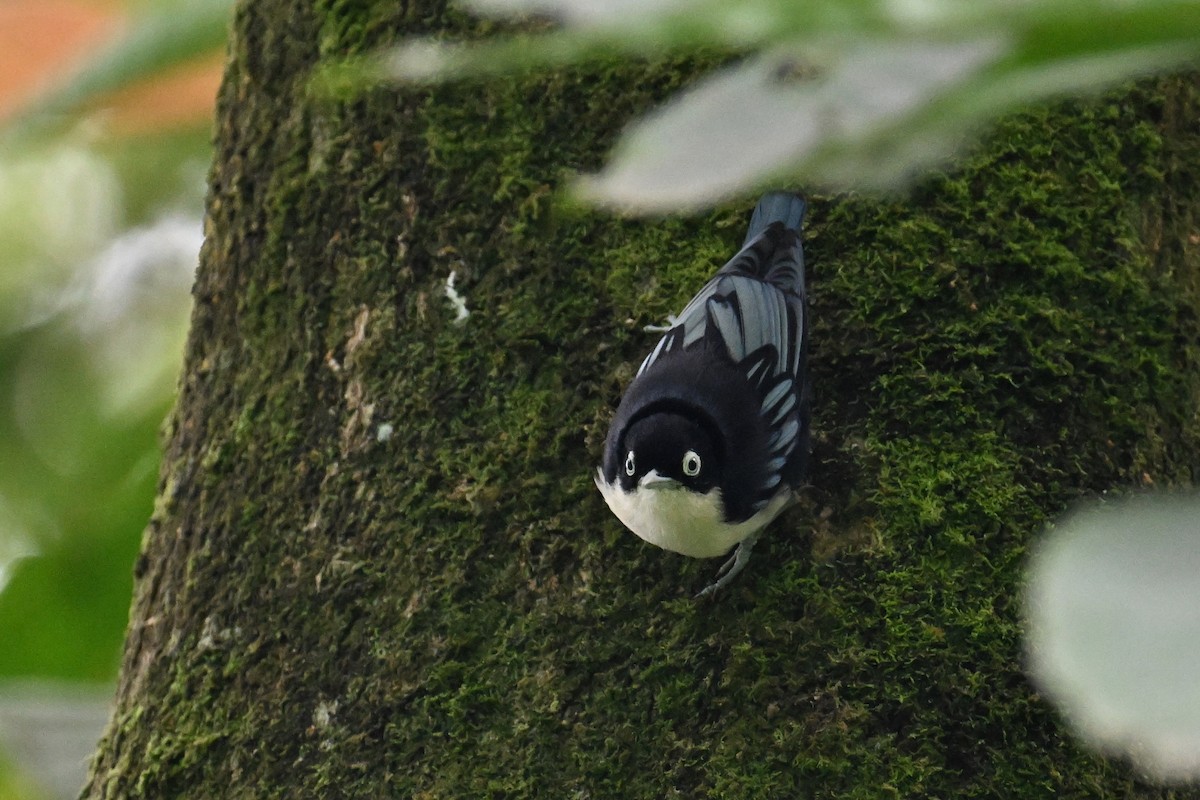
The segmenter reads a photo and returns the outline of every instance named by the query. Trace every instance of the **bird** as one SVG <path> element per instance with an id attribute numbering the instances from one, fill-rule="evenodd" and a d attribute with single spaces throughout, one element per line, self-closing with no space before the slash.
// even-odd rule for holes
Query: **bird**
<path id="1" fill-rule="evenodd" d="M 661 548 L 695 558 L 716 558 L 736 548 L 698 598 L 717 593 L 745 568 L 761 531 L 795 500 L 807 477 L 810 454 L 811 387 L 808 376 L 808 323 L 804 257 L 800 233 L 808 203 L 798 194 L 770 191 L 757 202 L 741 248 L 668 323 L 664 334 L 643 361 L 620 401 L 606 437 L 603 457 L 594 479 L 610 510 L 632 533 Z"/>

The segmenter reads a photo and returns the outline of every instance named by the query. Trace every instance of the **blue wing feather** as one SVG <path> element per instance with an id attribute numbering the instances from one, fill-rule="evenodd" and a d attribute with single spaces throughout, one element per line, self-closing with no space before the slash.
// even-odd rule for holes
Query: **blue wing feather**
<path id="1" fill-rule="evenodd" d="M 758 506 L 764 506 L 781 480 L 782 472 L 798 442 L 801 431 L 798 402 L 806 376 L 800 374 L 807 342 L 805 328 L 806 293 L 803 254 L 798 232 L 807 206 L 797 195 L 774 193 L 766 195 L 756 208 L 742 249 L 693 297 L 639 369 L 639 375 L 667 353 L 677 349 L 688 349 L 706 342 L 720 342 L 733 362 L 742 366 L 748 379 L 761 393 L 760 412 L 769 429 L 768 451 L 771 455 Z"/>

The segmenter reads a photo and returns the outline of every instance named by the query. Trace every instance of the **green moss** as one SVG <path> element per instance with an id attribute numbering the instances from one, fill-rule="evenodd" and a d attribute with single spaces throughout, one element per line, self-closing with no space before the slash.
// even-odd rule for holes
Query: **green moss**
<path id="1" fill-rule="evenodd" d="M 689 600 L 717 567 L 653 549 L 619 529 L 590 482 L 610 412 L 653 338 L 640 329 L 677 310 L 739 243 L 749 202 L 698 219 L 633 222 L 561 209 L 552 196 L 570 171 L 595 168 L 625 120 L 694 77 L 700 63 L 631 64 L 427 90 L 380 90 L 337 104 L 306 95 L 303 70 L 322 55 L 359 51 L 405 29 L 480 32 L 435 6 L 328 1 L 303 11 L 282 0 L 243 4 L 222 106 L 206 251 L 184 385 L 165 466 L 169 493 L 147 537 L 118 716 L 97 764 L 96 796 L 229 796 L 460 797 L 1136 797 L 1169 796 L 1079 749 L 1021 676 L 1017 599 L 1024 552 L 1045 521 L 1081 495 L 1111 488 L 1195 482 L 1200 439 L 1194 187 L 1197 174 L 1194 85 L 1178 78 L 1005 119 L 955 172 L 930 178 L 904 203 L 815 196 L 808 229 L 817 441 L 813 485 L 803 503 L 774 525 L 747 573 L 714 605 Z M 459 326 L 442 292 L 452 270 L 472 316 Z"/>

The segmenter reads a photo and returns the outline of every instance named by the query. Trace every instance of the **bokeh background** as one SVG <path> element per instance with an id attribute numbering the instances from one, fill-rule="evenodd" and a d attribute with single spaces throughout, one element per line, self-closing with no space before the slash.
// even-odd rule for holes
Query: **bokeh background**
<path id="1" fill-rule="evenodd" d="M 133 561 L 152 505 L 159 458 L 158 431 L 172 401 L 189 312 L 190 288 L 202 237 L 203 193 L 210 155 L 210 119 L 225 52 L 219 25 L 171 27 L 190 12 L 221 20 L 225 4 L 171 0 L 0 0 L 0 800 L 75 797 L 82 782 L 88 756 L 105 724 L 130 603 Z"/>

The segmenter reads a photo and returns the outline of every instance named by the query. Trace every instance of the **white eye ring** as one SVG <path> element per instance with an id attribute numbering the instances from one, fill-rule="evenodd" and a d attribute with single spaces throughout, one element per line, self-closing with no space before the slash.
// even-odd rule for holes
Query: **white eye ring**
<path id="1" fill-rule="evenodd" d="M 685 453 L 682 464 L 683 474 L 689 477 L 695 477 L 701 472 L 701 460 L 699 456 L 695 451 L 690 450 Z"/>
<path id="2" fill-rule="evenodd" d="M 625 471 L 628 476 L 633 476 L 635 472 L 635 462 L 634 453 L 632 450 L 628 452 L 625 462 Z"/>

